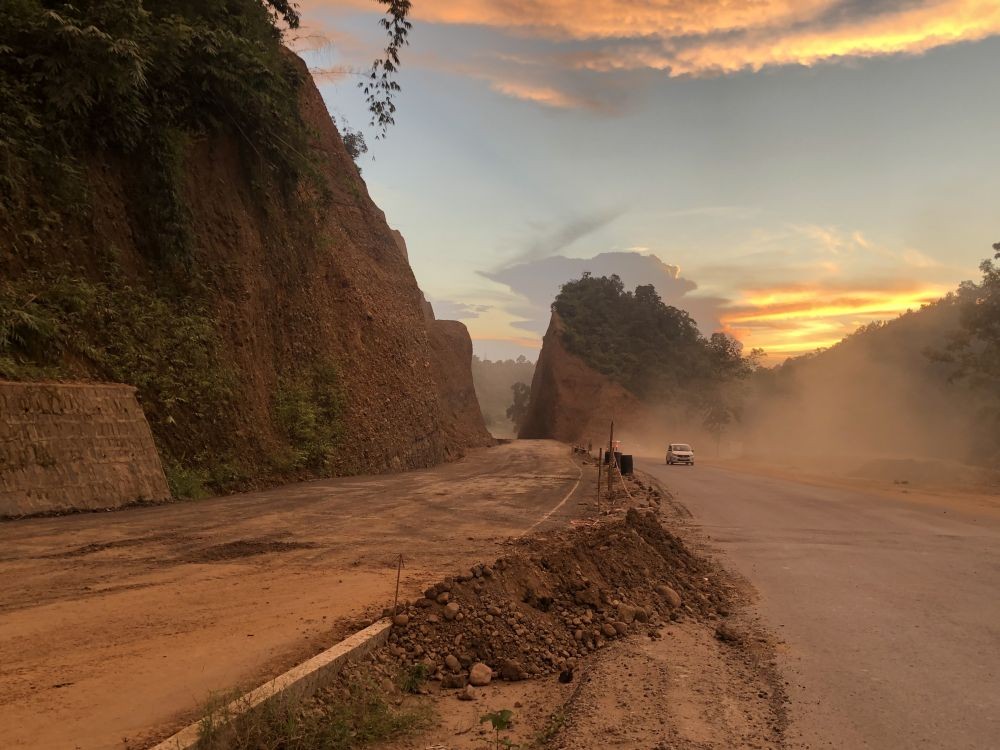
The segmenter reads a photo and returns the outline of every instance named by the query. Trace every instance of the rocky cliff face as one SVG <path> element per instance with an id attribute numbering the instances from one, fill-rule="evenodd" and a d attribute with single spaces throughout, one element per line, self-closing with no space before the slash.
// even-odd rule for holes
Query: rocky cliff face
<path id="1" fill-rule="evenodd" d="M 191 142 L 184 162 L 181 184 L 191 237 L 190 267 L 198 273 L 197 321 L 208 320 L 208 327 L 176 332 L 179 343 L 203 342 L 204 361 L 190 361 L 169 341 L 146 371 L 140 342 L 134 357 L 66 353 L 58 362 L 31 370 L 33 353 L 18 353 L 19 380 L 36 372 L 63 380 L 117 380 L 135 384 L 168 469 L 200 473 L 216 491 L 306 476 L 392 471 L 425 466 L 460 456 L 468 446 L 490 444 L 471 383 L 471 344 L 462 324 L 429 318 L 402 241 L 371 198 L 308 74 L 301 91 L 300 111 L 313 139 L 311 161 L 324 188 L 303 180 L 295 187 L 263 197 L 248 168 L 238 132 Z M 89 179 L 90 204 L 85 220 L 66 221 L 65 245 L 29 260 L 0 244 L 0 268 L 24 303 L 64 313 L 53 293 L 57 280 L 45 270 L 56 268 L 79 289 L 110 289 L 108 300 L 137 291 L 165 306 L 165 322 L 176 321 L 173 296 L 164 287 L 141 237 L 142 216 L 130 194 L 130 165 L 107 160 L 94 164 Z M 138 342 L 144 340 L 123 311 L 115 311 L 114 323 Z M 162 378 L 168 369 L 174 377 L 180 397 L 165 397 Z M 323 461 L 306 458 L 313 441 L 323 450 Z M 200 382 L 224 384 L 198 392 Z M 76 325 L 68 314 L 65 325 Z"/>
<path id="2" fill-rule="evenodd" d="M 590 367 L 578 356 L 567 351 L 561 339 L 562 324 L 557 314 L 553 314 L 536 366 L 531 387 L 531 396 L 528 414 L 519 432 L 519 438 L 550 438 L 573 444 L 586 444 L 591 441 L 596 448 L 608 442 L 610 421 L 615 418 L 620 429 L 627 424 L 634 428 L 637 416 L 642 410 L 638 399 L 621 386 Z"/>

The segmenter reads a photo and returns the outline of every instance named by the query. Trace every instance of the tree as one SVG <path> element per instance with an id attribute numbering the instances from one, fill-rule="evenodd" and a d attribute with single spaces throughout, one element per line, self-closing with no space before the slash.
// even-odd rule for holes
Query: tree
<path id="1" fill-rule="evenodd" d="M 411 6 L 410 0 L 377 0 L 382 4 L 388 6 L 384 17 L 379 21 L 385 29 L 389 40 L 383 56 L 374 61 L 368 78 L 358 84 L 365 95 L 371 117 L 371 125 L 379 129 L 378 137 L 384 137 L 389 125 L 394 124 L 394 114 L 396 110 L 394 98 L 401 88 L 394 78 L 400 66 L 399 54 L 402 47 L 408 44 L 408 34 L 413 25 L 407 19 Z"/>
<path id="2" fill-rule="evenodd" d="M 368 147 L 363 134 L 359 131 L 353 130 L 345 123 L 343 130 L 342 139 L 347 150 L 352 159 L 356 162 L 360 157 L 368 152 Z"/>
<path id="3" fill-rule="evenodd" d="M 975 384 L 995 388 L 1000 384 L 1000 263 L 993 263 L 1000 260 L 1000 242 L 993 244 L 994 260 L 985 259 L 980 266 L 983 276 L 981 283 L 963 282 L 954 296 L 954 301 L 959 305 L 961 330 L 953 337 L 942 359 L 956 364 L 956 376 L 968 379 Z"/>
<path id="4" fill-rule="evenodd" d="M 530 386 L 522 382 L 516 382 L 511 387 L 513 395 L 513 401 L 506 411 L 507 417 L 514 423 L 515 427 L 519 429 L 528 412 L 531 391 Z"/>

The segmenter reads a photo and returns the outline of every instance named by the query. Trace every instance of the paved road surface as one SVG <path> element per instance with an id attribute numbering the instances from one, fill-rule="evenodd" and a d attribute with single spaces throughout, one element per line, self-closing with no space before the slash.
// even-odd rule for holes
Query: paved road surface
<path id="1" fill-rule="evenodd" d="M 669 467 L 651 459 L 639 464 L 665 483 L 722 550 L 729 566 L 749 578 L 761 594 L 760 612 L 784 643 L 782 660 L 792 702 L 792 747 L 906 749 L 1000 748 L 1000 519 L 996 512 L 958 510 L 944 498 L 936 507 L 860 490 L 819 486 L 707 466 Z"/>
<path id="2" fill-rule="evenodd" d="M 378 612 L 392 600 L 398 554 L 404 553 L 403 596 L 411 596 L 441 576 L 499 556 L 498 539 L 580 514 L 571 493 L 581 472 L 564 445 L 548 441 L 522 441 L 472 453 L 461 461 L 411 473 L 310 482 L 262 492 L 149 508 L 0 523 L 0 749 L 137 748 L 185 723 L 212 692 L 253 685 L 334 643 L 346 627 L 337 619 Z"/>

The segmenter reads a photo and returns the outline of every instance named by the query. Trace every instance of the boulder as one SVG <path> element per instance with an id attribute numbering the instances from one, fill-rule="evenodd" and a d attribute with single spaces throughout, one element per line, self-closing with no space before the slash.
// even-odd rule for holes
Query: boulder
<path id="1" fill-rule="evenodd" d="M 512 659 L 508 659 L 501 664 L 499 672 L 501 678 L 510 681 L 517 681 L 527 679 L 527 674 L 518 661 Z"/>
<path id="2" fill-rule="evenodd" d="M 491 668 L 481 662 L 477 662 L 470 667 L 469 674 L 469 681 L 470 685 L 479 687 L 487 685 L 491 682 L 493 674 Z"/>
<path id="3" fill-rule="evenodd" d="M 467 677 L 463 674 L 453 674 L 447 673 L 442 676 L 441 683 L 442 689 L 464 689 L 467 685 Z"/>
<path id="4" fill-rule="evenodd" d="M 681 605 L 681 598 L 677 592 L 668 586 L 660 584 L 655 587 L 656 594 L 657 593 L 666 600 L 671 609 L 675 609 Z"/>

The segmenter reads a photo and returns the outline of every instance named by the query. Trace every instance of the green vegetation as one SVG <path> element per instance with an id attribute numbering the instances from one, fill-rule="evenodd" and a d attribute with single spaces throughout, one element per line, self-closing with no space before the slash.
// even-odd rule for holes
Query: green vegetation
<path id="1" fill-rule="evenodd" d="M 216 474 L 227 458 L 217 456 L 217 445 L 234 395 L 235 377 L 221 362 L 219 352 L 221 344 L 215 321 L 208 310 L 187 298 L 177 298 L 125 283 L 89 282 L 74 275 L 68 266 L 43 272 L 28 272 L 15 281 L 0 281 L 0 377 L 19 380 L 82 376 L 134 385 L 162 452 L 175 495 L 188 496 L 200 494 L 200 486 L 222 478 Z"/>
<path id="2" fill-rule="evenodd" d="M 527 414 L 530 401 L 531 390 L 530 385 L 520 382 L 516 382 L 511 387 L 513 398 L 511 405 L 506 410 L 506 416 L 513 423 L 516 428 L 520 428 Z"/>
<path id="3" fill-rule="evenodd" d="M 127 160 L 134 183 L 129 190 L 142 239 L 154 259 L 173 261 L 187 249 L 186 211 L 179 186 L 180 169 L 187 139 L 223 132 L 235 134 L 259 185 L 271 178 L 291 180 L 308 171 L 307 135 L 296 106 L 301 73 L 281 48 L 278 19 L 294 27 L 299 18 L 285 0 L 157 0 L 100 0 L 85 3 L 33 0 L 10 0 L 0 5 L 0 222 L 18 252 L 29 253 L 57 237 L 67 215 L 86 213 L 88 183 L 85 177 L 95 157 L 110 162 Z"/>
<path id="4" fill-rule="evenodd" d="M 513 406 L 512 397 L 513 389 L 518 386 L 522 389 L 529 389 L 532 381 L 535 365 L 522 355 L 516 359 L 498 360 L 481 359 L 474 355 L 472 359 L 472 372 L 476 393 L 487 428 L 497 437 L 512 437 L 516 431 L 516 426 L 507 411 Z"/>
<path id="5" fill-rule="evenodd" d="M 730 384 L 746 379 L 752 373 L 762 352 L 756 351 L 744 357 L 740 343 L 721 332 L 705 338 L 687 312 L 664 304 L 652 285 L 640 285 L 632 292 L 626 291 L 619 277 L 595 277 L 585 273 L 581 279 L 564 284 L 552 307 L 564 323 L 563 344 L 592 367 L 644 399 L 653 399 L 705 408 L 711 405 L 715 408 L 714 422 L 719 422 L 718 405 Z M 738 411 L 734 405 L 728 408 L 732 416 Z"/>
<path id="6" fill-rule="evenodd" d="M 1000 243 L 994 243 L 994 259 L 985 259 L 980 266 L 983 276 L 980 282 L 963 282 L 955 293 L 948 296 L 943 303 L 957 306 L 959 317 L 959 329 L 951 337 L 946 347 L 929 352 L 932 358 L 952 366 L 952 378 L 964 381 L 982 394 L 986 402 L 981 410 L 980 419 L 984 430 L 992 439 L 993 454 L 989 454 L 989 448 L 983 451 L 988 459 L 996 460 L 1000 455 L 1000 262 Z"/>
<path id="7" fill-rule="evenodd" d="M 416 663 L 403 668 L 399 674 L 397 681 L 400 689 L 405 693 L 413 694 L 418 693 L 420 689 L 426 682 L 429 676 L 429 669 L 426 664 Z"/>
<path id="8" fill-rule="evenodd" d="M 342 436 L 343 392 L 339 373 L 333 361 L 321 361 L 306 371 L 282 380 L 277 391 L 274 408 L 276 422 L 289 442 L 290 454 L 281 462 L 286 470 L 305 469 L 323 470 Z"/>
<path id="9" fill-rule="evenodd" d="M 553 713 L 545 727 L 537 734 L 532 743 L 532 748 L 544 748 L 549 746 L 555 739 L 566 725 L 567 719 L 566 708 L 563 706 Z"/>
<path id="10" fill-rule="evenodd" d="M 494 750 L 499 750 L 503 748 L 510 750 L 519 746 L 506 737 L 501 737 L 501 732 L 509 732 L 513 725 L 513 712 L 508 709 L 504 709 L 483 714 L 480 718 L 480 724 L 489 722 L 494 732 L 494 736 L 491 740 L 483 738 L 482 741 L 486 742 L 494 747 Z"/>
<path id="11" fill-rule="evenodd" d="M 375 684 L 370 679 L 357 678 L 346 681 L 346 685 L 324 691 L 312 699 L 277 699 L 239 717 L 233 715 L 227 705 L 212 707 L 201 721 L 198 746 L 202 750 L 352 750 L 408 735 L 427 725 L 430 717 L 427 707 L 394 708 Z"/>
<path id="12" fill-rule="evenodd" d="M 956 374 L 980 386 L 991 387 L 994 393 L 1000 394 L 1000 264 L 988 259 L 979 266 L 984 276 L 980 282 L 964 282 L 948 300 L 958 306 L 960 317 L 960 329 L 952 339 L 944 359 L 956 365 Z M 993 247 L 995 254 L 994 259 L 1000 262 L 1000 243 L 995 243 Z"/>

